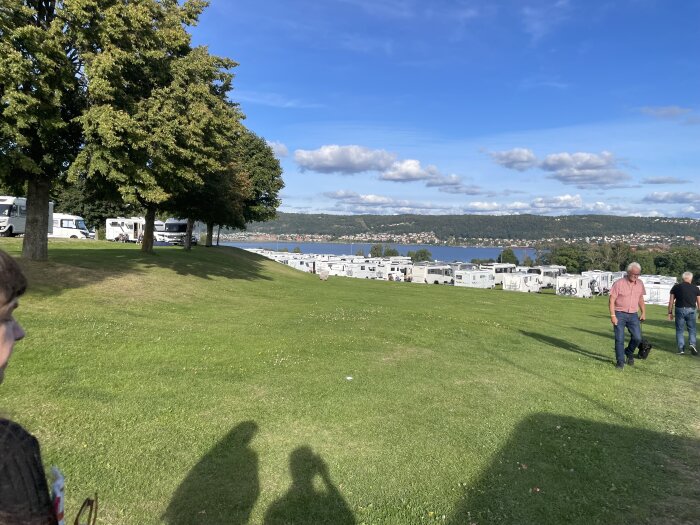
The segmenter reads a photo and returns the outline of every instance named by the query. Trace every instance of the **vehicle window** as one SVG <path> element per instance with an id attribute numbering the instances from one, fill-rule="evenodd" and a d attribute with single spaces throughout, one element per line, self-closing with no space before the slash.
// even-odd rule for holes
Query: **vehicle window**
<path id="1" fill-rule="evenodd" d="M 20 205 L 19 208 L 19 216 L 22 217 L 26 217 L 27 215 L 27 210 L 26 206 Z"/>
<path id="2" fill-rule="evenodd" d="M 61 219 L 60 222 L 60 227 L 65 228 L 75 228 L 74 221 L 71 219 Z"/>
<path id="3" fill-rule="evenodd" d="M 6 217 L 10 215 L 11 205 L 5 204 L 0 204 L 0 216 L 2 216 Z"/>
<path id="4" fill-rule="evenodd" d="M 82 230 L 87 230 L 87 227 L 84 221 L 85 220 L 76 220 L 75 223 L 75 227 Z"/>

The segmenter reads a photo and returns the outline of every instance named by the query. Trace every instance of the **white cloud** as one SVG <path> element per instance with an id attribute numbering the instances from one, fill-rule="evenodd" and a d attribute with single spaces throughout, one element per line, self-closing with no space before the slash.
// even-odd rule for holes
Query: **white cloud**
<path id="1" fill-rule="evenodd" d="M 534 199 L 531 204 L 532 208 L 563 209 L 579 209 L 584 205 L 580 195 L 571 195 L 568 194 L 560 196 L 546 198 L 544 197 L 539 197 Z"/>
<path id="2" fill-rule="evenodd" d="M 308 170 L 323 173 L 330 173 L 353 174 L 370 171 L 382 171 L 390 167 L 395 159 L 395 155 L 384 150 L 373 150 L 356 145 L 341 146 L 337 145 L 325 145 L 316 150 L 295 150 L 295 160 L 303 170 Z"/>
<path id="3" fill-rule="evenodd" d="M 700 194 L 689 192 L 655 192 L 647 195 L 643 198 L 644 202 L 656 203 L 679 204 L 687 204 L 700 205 Z"/>
<path id="4" fill-rule="evenodd" d="M 352 191 L 344 190 L 333 192 L 329 192 L 322 194 L 326 197 L 337 201 L 335 211 L 339 212 L 356 214 L 363 213 L 396 214 L 401 213 L 409 213 L 424 214 L 445 213 L 451 210 L 448 206 L 426 202 L 420 202 L 397 199 L 381 195 L 371 194 L 362 194 Z"/>
<path id="5" fill-rule="evenodd" d="M 673 119 L 678 118 L 692 112 L 692 108 L 686 108 L 674 105 L 669 106 L 647 106 L 639 108 L 640 112 L 652 117 L 662 119 Z"/>
<path id="6" fill-rule="evenodd" d="M 406 182 L 422 180 L 430 180 L 439 179 L 440 174 L 436 167 L 432 165 L 422 167 L 420 161 L 413 159 L 408 159 L 395 162 L 380 175 L 380 179 L 385 180 L 399 182 Z"/>
<path id="7" fill-rule="evenodd" d="M 566 152 L 548 155 L 540 164 L 541 169 L 553 173 L 549 177 L 558 180 L 564 184 L 573 185 L 581 189 L 592 188 L 600 188 L 620 186 L 630 179 L 630 176 L 617 169 L 617 161 L 612 153 L 604 151 L 600 154 L 580 152 L 571 154 Z"/>
<path id="8" fill-rule="evenodd" d="M 498 164 L 509 169 L 513 169 L 519 171 L 523 171 L 537 166 L 538 162 L 537 158 L 532 150 L 524 148 L 515 148 L 510 150 L 504 151 L 491 152 L 489 153 L 493 160 Z"/>
<path id="9" fill-rule="evenodd" d="M 685 184 L 690 182 L 690 181 L 671 176 L 667 176 L 663 177 L 649 177 L 642 180 L 643 184 L 655 185 L 674 184 Z"/>
<path id="10" fill-rule="evenodd" d="M 475 185 L 465 185 L 460 183 L 460 184 L 441 187 L 439 190 L 444 193 L 455 194 L 476 195 L 480 195 L 484 193 L 484 189 L 479 186 Z"/>
<path id="11" fill-rule="evenodd" d="M 281 142 L 275 141 L 266 141 L 268 145 L 273 151 L 273 152 L 277 158 L 282 158 L 288 156 L 289 152 L 287 146 Z"/>

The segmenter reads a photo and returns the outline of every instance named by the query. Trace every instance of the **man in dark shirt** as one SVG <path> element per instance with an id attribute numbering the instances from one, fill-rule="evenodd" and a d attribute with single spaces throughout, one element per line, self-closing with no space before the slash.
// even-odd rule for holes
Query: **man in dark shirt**
<path id="1" fill-rule="evenodd" d="M 683 355 L 685 351 L 684 333 L 687 326 L 689 339 L 688 342 L 688 347 L 693 355 L 698 355 L 698 351 L 696 345 L 696 327 L 697 309 L 700 308 L 700 289 L 692 283 L 693 275 L 690 271 L 682 274 L 682 282 L 673 286 L 670 292 L 668 311 L 669 320 L 673 320 L 674 316 L 674 302 L 675 304 L 675 319 L 676 335 L 679 355 Z"/>

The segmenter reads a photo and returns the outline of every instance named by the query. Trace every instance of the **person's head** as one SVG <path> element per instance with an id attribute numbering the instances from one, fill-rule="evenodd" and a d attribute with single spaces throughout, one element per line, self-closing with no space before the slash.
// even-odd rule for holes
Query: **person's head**
<path id="1" fill-rule="evenodd" d="M 641 274 L 641 267 L 639 263 L 635 262 L 631 262 L 627 267 L 627 276 L 630 281 L 636 280 Z"/>
<path id="2" fill-rule="evenodd" d="M 4 372 L 13 351 L 15 343 L 24 337 L 25 333 L 13 316 L 14 311 L 19 305 L 18 299 L 25 292 L 27 285 L 26 279 L 16 261 L 5 252 L 0 249 L 0 384 L 4 378 Z"/>
<path id="3" fill-rule="evenodd" d="M 682 280 L 687 283 L 691 283 L 693 278 L 693 274 L 691 272 L 687 271 L 682 274 Z"/>

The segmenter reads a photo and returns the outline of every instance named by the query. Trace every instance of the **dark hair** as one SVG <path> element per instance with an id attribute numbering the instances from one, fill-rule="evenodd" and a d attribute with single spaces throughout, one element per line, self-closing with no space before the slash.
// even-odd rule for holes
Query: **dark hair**
<path id="1" fill-rule="evenodd" d="M 0 308 L 8 304 L 25 292 L 27 287 L 27 280 L 17 262 L 5 252 L 0 249 Z"/>

